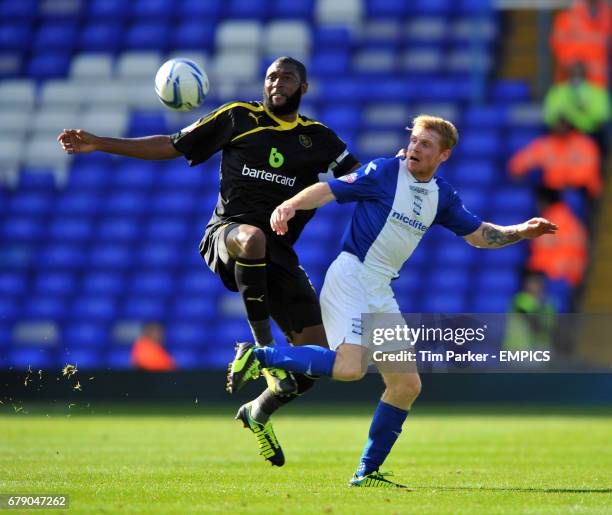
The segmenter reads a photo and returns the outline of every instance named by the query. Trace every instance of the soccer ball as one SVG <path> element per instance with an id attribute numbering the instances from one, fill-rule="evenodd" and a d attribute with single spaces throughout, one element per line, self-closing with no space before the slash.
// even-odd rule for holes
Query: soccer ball
<path id="1" fill-rule="evenodd" d="M 155 92 L 163 104 L 172 109 L 185 112 L 200 106 L 209 92 L 209 80 L 204 70 L 191 60 L 182 58 L 176 58 L 165 62 L 158 70 L 155 77 Z"/>

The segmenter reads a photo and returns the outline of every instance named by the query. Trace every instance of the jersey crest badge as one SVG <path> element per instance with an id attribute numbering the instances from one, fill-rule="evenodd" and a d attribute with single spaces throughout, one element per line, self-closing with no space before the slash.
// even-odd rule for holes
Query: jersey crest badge
<path id="1" fill-rule="evenodd" d="M 300 136 L 299 134 L 299 141 L 301 145 L 305 148 L 309 148 L 312 147 L 312 141 L 310 137 L 306 135 L 301 134 Z"/>
<path id="2" fill-rule="evenodd" d="M 353 172 L 346 175 L 339 177 L 338 180 L 345 182 L 349 184 L 354 183 L 358 176 L 357 172 Z"/>

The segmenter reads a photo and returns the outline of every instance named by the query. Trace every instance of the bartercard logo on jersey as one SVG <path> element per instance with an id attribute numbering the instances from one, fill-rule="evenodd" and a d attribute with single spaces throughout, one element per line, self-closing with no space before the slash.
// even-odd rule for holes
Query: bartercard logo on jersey
<path id="1" fill-rule="evenodd" d="M 294 186 L 297 177 L 290 177 L 284 176 L 280 174 L 269 172 L 265 170 L 258 170 L 253 168 L 249 168 L 245 163 L 242 170 L 242 176 L 248 176 L 254 178 L 287 186 L 292 187 Z"/>
<path id="2" fill-rule="evenodd" d="M 427 226 L 418 220 L 411 218 L 403 213 L 395 210 L 393 210 L 390 217 L 391 221 L 394 222 L 398 221 L 422 232 L 426 232 L 428 230 L 428 226 Z"/>

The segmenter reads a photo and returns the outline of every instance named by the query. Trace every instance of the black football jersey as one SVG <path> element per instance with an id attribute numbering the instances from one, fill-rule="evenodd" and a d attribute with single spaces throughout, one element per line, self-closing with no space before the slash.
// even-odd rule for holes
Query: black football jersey
<path id="1" fill-rule="evenodd" d="M 229 222 L 245 223 L 256 226 L 263 230 L 271 241 L 283 246 L 292 245 L 297 239 L 307 221 L 313 216 L 314 211 L 299 211 L 294 219 L 290 221 L 288 234 L 280 238 L 270 230 L 269 219 L 275 207 L 318 180 L 318 174 L 331 170 L 336 177 L 346 175 L 358 162 L 348 151 L 345 143 L 330 129 L 324 125 L 300 115 L 294 122 L 284 122 L 265 108 L 262 102 L 233 102 L 219 108 L 172 136 L 173 144 L 177 150 L 184 154 L 190 165 L 194 166 L 205 161 L 218 151 L 222 151 L 219 198 L 208 227 Z"/>

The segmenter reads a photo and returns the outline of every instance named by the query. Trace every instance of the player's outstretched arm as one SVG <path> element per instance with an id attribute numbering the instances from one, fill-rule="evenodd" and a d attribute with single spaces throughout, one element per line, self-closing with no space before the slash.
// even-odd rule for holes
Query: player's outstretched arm
<path id="1" fill-rule="evenodd" d="M 464 237 L 465 240 L 473 246 L 480 248 L 499 248 L 513 244 L 524 239 L 533 239 L 546 234 L 555 234 L 558 228 L 555 224 L 544 218 L 533 218 L 518 225 L 506 226 L 500 226 L 487 222 L 483 222 L 476 231 Z"/>
<path id="2" fill-rule="evenodd" d="M 297 210 L 308 210 L 315 209 L 335 200 L 335 198 L 328 183 L 321 182 L 308 187 L 284 202 L 277 207 L 272 214 L 270 221 L 271 227 L 276 234 L 281 235 L 285 234 L 288 230 L 288 221 L 294 217 Z"/>
<path id="3" fill-rule="evenodd" d="M 57 139 L 64 151 L 69 154 L 82 153 L 88 153 L 96 150 L 112 154 L 148 160 L 159 160 L 172 159 L 182 155 L 173 145 L 169 136 L 163 135 L 158 135 L 139 138 L 121 138 L 101 137 L 80 129 L 64 129 L 59 135 Z"/>

